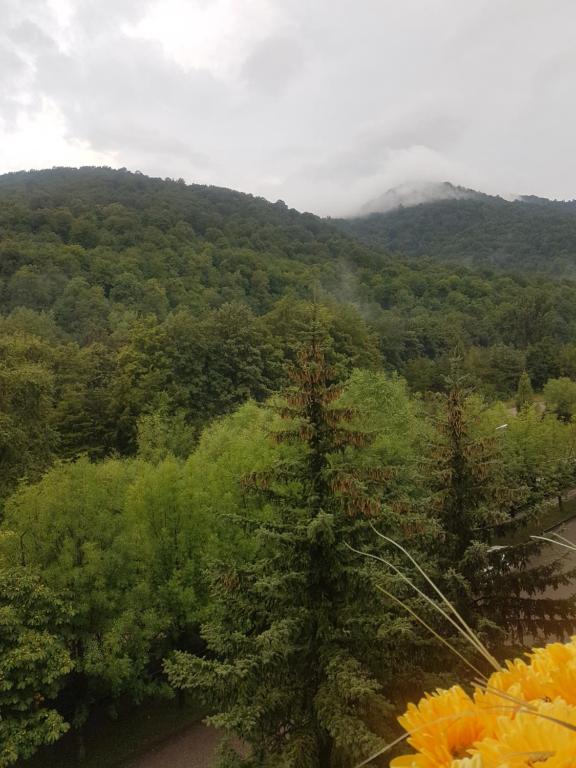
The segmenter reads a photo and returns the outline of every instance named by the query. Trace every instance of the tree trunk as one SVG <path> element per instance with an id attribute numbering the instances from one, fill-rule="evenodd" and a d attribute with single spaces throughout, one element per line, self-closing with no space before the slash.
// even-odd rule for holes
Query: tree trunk
<path id="1" fill-rule="evenodd" d="M 318 768 L 331 768 L 332 762 L 331 758 L 332 756 L 332 740 L 326 730 L 318 726 L 317 739 L 318 761 Z"/>
<path id="2" fill-rule="evenodd" d="M 84 735 L 84 726 L 81 726 L 77 732 L 77 759 L 79 764 L 83 763 L 86 757 L 86 751 Z"/>

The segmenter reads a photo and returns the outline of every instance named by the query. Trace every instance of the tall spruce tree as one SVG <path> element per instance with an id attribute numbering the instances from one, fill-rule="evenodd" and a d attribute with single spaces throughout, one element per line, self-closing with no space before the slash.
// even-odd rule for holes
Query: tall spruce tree
<path id="1" fill-rule="evenodd" d="M 457 368 L 457 364 L 453 364 L 446 395 L 441 397 L 441 405 L 435 417 L 435 435 L 430 450 L 428 479 L 432 490 L 431 505 L 438 515 L 444 532 L 438 548 L 444 587 L 452 601 L 464 616 L 496 643 L 522 642 L 539 637 L 564 636 L 575 627 L 576 613 L 574 599 L 557 599 L 553 593 L 559 586 L 571 584 L 575 572 L 564 573 L 561 552 L 555 556 L 543 551 L 542 545 L 530 540 L 527 532 L 525 543 L 510 545 L 498 543 L 504 534 L 533 527 L 541 511 L 541 496 L 525 485 L 519 485 L 506 469 L 499 450 L 497 435 L 484 436 L 477 426 L 481 411 Z"/>
<path id="2" fill-rule="evenodd" d="M 370 562 L 354 554 L 347 545 L 365 549 L 376 545 L 370 522 L 383 525 L 387 512 L 378 500 L 387 472 L 355 462 L 359 452 L 371 441 L 369 433 L 353 429 L 354 411 L 338 405 L 341 388 L 335 383 L 316 339 L 300 354 L 290 373 L 293 386 L 279 409 L 284 425 L 274 435 L 276 442 L 292 446 L 270 471 L 246 477 L 245 486 L 275 508 L 275 519 L 255 531 L 261 542 L 260 554 L 251 567 L 240 570 L 224 564 L 213 577 L 215 616 L 203 631 L 214 658 L 197 658 L 179 652 L 165 666 L 175 687 L 203 690 L 218 713 L 211 721 L 238 735 L 251 749 L 251 756 L 239 765 L 293 768 L 326 768 L 351 765 L 368 754 L 381 742 L 382 724 L 390 710 L 384 691 L 396 671 L 410 627 L 393 615 L 373 583 Z"/>

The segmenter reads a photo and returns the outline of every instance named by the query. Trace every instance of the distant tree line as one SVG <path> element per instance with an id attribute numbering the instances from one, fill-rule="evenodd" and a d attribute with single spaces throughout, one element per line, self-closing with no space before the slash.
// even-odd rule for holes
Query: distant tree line
<path id="1" fill-rule="evenodd" d="M 573 279 L 576 275 L 576 201 L 553 201 L 533 196 L 524 197 L 513 201 L 473 192 L 469 197 L 442 200 L 410 206 L 401 206 L 393 210 L 336 222 L 341 229 L 366 243 L 408 256 L 428 257 L 442 261 L 489 269 L 497 268 Z"/>

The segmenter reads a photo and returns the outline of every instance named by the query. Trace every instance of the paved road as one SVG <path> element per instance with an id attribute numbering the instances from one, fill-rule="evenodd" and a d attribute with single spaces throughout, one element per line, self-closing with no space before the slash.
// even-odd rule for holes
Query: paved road
<path id="1" fill-rule="evenodd" d="M 212 768 L 214 755 L 222 737 L 216 729 L 210 728 L 202 724 L 198 723 L 193 725 L 177 736 L 155 748 L 130 764 L 129 768 Z"/>
<path id="2" fill-rule="evenodd" d="M 560 546 L 550 545 L 544 547 L 538 560 L 542 563 L 547 563 L 562 557 L 565 570 L 570 570 L 576 567 L 576 553 Z M 569 540 L 576 545 L 576 517 L 558 527 L 553 531 Z M 574 585 L 560 586 L 557 590 L 551 590 L 547 595 L 559 598 L 570 597 L 574 592 Z M 544 536 L 551 537 L 551 532 L 547 532 Z"/>
<path id="3" fill-rule="evenodd" d="M 128 768 L 213 768 L 214 761 L 217 749 L 223 738 L 222 732 L 197 722 L 178 735 L 157 746 L 129 764 Z M 237 749 L 242 752 L 240 744 Z"/>

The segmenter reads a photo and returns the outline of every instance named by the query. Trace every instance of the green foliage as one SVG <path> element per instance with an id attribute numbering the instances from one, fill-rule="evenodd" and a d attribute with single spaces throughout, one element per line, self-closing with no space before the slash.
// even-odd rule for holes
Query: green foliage
<path id="1" fill-rule="evenodd" d="M 258 520 L 249 511 L 243 520 L 259 545 L 253 560 L 246 564 L 221 563 L 212 574 L 213 617 L 203 628 L 212 656 L 204 658 L 177 653 L 165 666 L 174 686 L 202 691 L 218 712 L 211 721 L 230 729 L 252 746 L 254 764 L 288 767 L 347 765 L 370 752 L 379 742 L 378 726 L 390 709 L 384 693 L 394 678 L 400 632 L 394 631 L 389 611 L 373 585 L 368 564 L 348 547 L 372 547 L 374 539 L 369 522 L 387 526 L 398 525 L 398 537 L 403 537 L 398 516 L 377 499 L 387 474 L 377 463 L 378 456 L 391 451 L 390 439 L 399 422 L 387 425 L 380 414 L 374 436 L 355 426 L 366 422 L 374 400 L 391 415 L 396 404 L 404 407 L 397 420 L 412 416 L 405 387 L 400 380 L 355 373 L 344 396 L 334 381 L 315 340 L 298 358 L 291 372 L 293 387 L 277 408 L 282 420 L 272 422 L 272 433 L 279 448 L 272 464 L 253 466 L 242 484 L 253 493 L 254 502 L 274 512 Z M 372 397 L 361 414 L 345 403 Z M 410 438 L 406 439 L 404 451 L 410 451 Z M 242 478 L 235 467 L 237 486 Z"/>
<path id="2" fill-rule="evenodd" d="M 44 585 L 32 570 L 0 562 L 0 764 L 3 768 L 32 755 L 39 746 L 56 741 L 69 727 L 51 704 L 73 666 L 72 660 L 61 635 L 61 627 L 70 620 L 70 605 Z"/>
<path id="3" fill-rule="evenodd" d="M 379 372 L 356 369 L 346 381 L 339 403 L 343 406 L 352 408 L 355 413 L 355 424 L 371 436 L 371 442 L 364 452 L 369 454 L 383 465 L 395 465 L 399 467 L 409 464 L 414 460 L 426 428 L 419 405 L 410 395 L 405 381 L 396 374 L 390 375 Z"/>
<path id="4" fill-rule="evenodd" d="M 518 413 L 522 412 L 524 409 L 529 408 L 533 401 L 533 391 L 529 375 L 526 371 L 523 371 L 518 382 L 518 386 L 516 394 L 515 404 Z"/>
<path id="5" fill-rule="evenodd" d="M 576 383 L 567 377 L 560 377 L 560 378 L 548 380 L 543 390 L 543 396 L 546 404 L 562 421 L 570 421 L 576 411 Z"/>
<path id="6" fill-rule="evenodd" d="M 501 440 L 503 451 L 503 458 L 511 475 L 528 487 L 533 495 L 538 498 L 546 498 L 559 495 L 566 489 L 572 486 L 576 478 L 576 431 L 575 426 L 559 419 L 552 413 L 542 413 L 538 405 L 522 408 L 516 418 L 508 419 L 508 424 Z"/>
<path id="7" fill-rule="evenodd" d="M 457 373 L 453 373 L 449 381 L 449 391 L 438 400 L 439 407 L 434 419 L 436 428 L 430 446 L 430 470 L 435 490 L 433 501 L 441 520 L 446 539 L 442 543 L 443 556 L 446 563 L 459 563 L 476 535 L 479 540 L 489 541 L 494 529 L 508 520 L 512 507 L 517 503 L 518 493 L 509 488 L 498 461 L 498 447 L 495 436 L 482 435 L 478 422 L 481 411 L 481 402 L 465 391 L 462 377 Z"/>
<path id="8" fill-rule="evenodd" d="M 20 641 L 31 649 L 42 643 L 48 653 L 53 645 L 71 658 L 68 668 L 62 663 L 57 687 L 62 687 L 61 708 L 65 716 L 76 728 L 82 724 L 94 705 L 129 699 L 138 702 L 148 695 L 167 695 L 171 693 L 158 670 L 161 659 L 174 647 L 196 647 L 199 643 L 197 627 L 207 610 L 204 573 L 218 530 L 201 506 L 191 506 L 185 488 L 185 466 L 172 456 L 161 459 L 156 455 L 154 464 L 139 460 L 110 460 L 92 464 L 87 458 L 54 466 L 37 484 L 21 486 L 7 502 L 0 552 L 7 569 L 34 569 L 38 601 L 45 594 L 60 594 L 58 623 L 46 611 L 37 620 L 40 641 L 30 634 Z M 54 726 L 63 719 L 58 713 L 38 714 L 36 745 L 54 740 L 65 729 Z M 37 666 L 30 669 L 30 686 L 36 674 L 36 691 L 47 689 L 41 667 L 43 656 L 38 652 Z M 44 720 L 53 730 L 39 728 Z"/>
<path id="9" fill-rule="evenodd" d="M 254 498 L 240 483 L 239 479 L 253 472 L 265 472 L 273 466 L 277 453 L 270 441 L 270 431 L 275 420 L 274 413 L 268 408 L 249 401 L 232 414 L 215 422 L 202 433 L 198 446 L 185 465 L 183 481 L 183 503 L 203 518 L 210 520 L 210 529 L 213 539 L 215 556 L 222 560 L 244 562 L 253 556 L 255 544 L 250 528 L 244 529 L 244 519 L 256 524 L 275 516 L 272 506 Z M 282 455 L 291 453 L 286 448 L 281 447 Z"/>
<path id="10" fill-rule="evenodd" d="M 376 213 L 363 217 L 339 222 L 341 229 L 373 245 L 380 245 L 390 250 L 412 256 L 430 256 L 437 259 L 473 265 L 530 271 L 574 278 L 576 274 L 576 205 L 572 202 L 560 202 L 531 197 L 513 201 L 468 191 L 468 196 L 460 199 L 449 199 L 400 208 L 384 213 Z"/>
<path id="11" fill-rule="evenodd" d="M 570 584 L 574 573 L 564 573 L 561 558 L 542 564 L 537 558 L 542 546 L 533 542 L 506 547 L 493 546 L 503 532 L 532 525 L 540 512 L 540 503 L 560 480 L 564 459 L 555 447 L 556 468 L 542 455 L 538 456 L 538 477 L 530 476 L 530 457 L 522 453 L 523 441 L 519 433 L 534 426 L 535 410 L 524 409 L 515 421 L 512 438 L 499 441 L 495 431 L 487 434 L 481 402 L 466 391 L 461 375 L 454 371 L 449 381 L 449 392 L 440 399 L 439 409 L 434 416 L 436 433 L 430 445 L 427 476 L 431 493 L 430 502 L 438 515 L 443 529 L 443 536 L 438 544 L 445 591 L 467 620 L 492 636 L 493 641 L 513 640 L 522 643 L 526 635 L 545 637 L 562 632 L 576 620 L 574 600 L 556 600 L 547 593 L 561 584 Z M 544 437 L 551 422 L 537 430 L 540 441 Z M 541 473 L 544 466 L 552 482 L 546 483 Z"/>
<path id="12" fill-rule="evenodd" d="M 322 345 L 326 358 L 339 374 L 345 376 L 353 366 L 367 369 L 380 368 L 382 362 L 377 336 L 363 317 L 353 305 L 340 303 L 324 295 L 322 303 L 287 296 L 277 302 L 264 318 L 266 324 L 280 346 L 284 359 L 294 361 L 301 346 L 309 341 L 311 327 L 315 328 Z"/>
<path id="13" fill-rule="evenodd" d="M 419 257 L 391 256 L 380 248 L 382 217 L 348 224 L 346 230 L 377 245 L 362 244 L 332 222 L 232 191 L 92 167 L 0 176 L 0 497 L 6 509 L 0 532 L 0 765 L 7 765 L 82 723 L 92 708 L 167 692 L 162 659 L 174 685 L 202 693 L 219 723 L 253 746 L 250 759 L 223 750 L 222 765 L 347 768 L 381 742 L 397 702 L 417 693 L 421 682 L 448 684 L 454 664 L 394 601 L 393 595 L 439 629 L 427 606 L 393 575 L 347 547 L 400 563 L 373 528 L 405 544 L 481 632 L 492 637 L 505 630 L 510 640 L 558 630 L 574 619 L 572 603 L 547 599 L 546 592 L 569 579 L 555 563 L 536 565 L 537 546 L 492 547 L 501 535 L 537 524 L 542 502 L 574 485 L 575 473 L 576 283 L 497 271 L 491 265 L 535 268 L 535 251 L 552 253 L 546 271 L 558 274 L 574 263 L 568 240 L 575 220 L 573 208 L 477 199 L 460 204 L 395 212 L 391 245 Z M 461 350 L 463 369 L 482 396 L 472 396 L 450 374 L 452 349 Z M 531 389 L 544 390 L 545 413 Z M 515 399 L 517 410 L 494 398 Z"/>
<path id="14" fill-rule="evenodd" d="M 203 571 L 210 552 L 210 541 L 214 534 L 210 520 L 198 507 L 189 504 L 184 491 L 185 476 L 182 464 L 170 455 L 155 466 L 141 467 L 126 493 L 125 505 L 129 538 L 138 553 L 140 567 L 147 586 L 147 594 L 143 596 L 161 619 L 161 625 L 166 636 L 167 644 L 148 652 L 152 658 L 159 658 L 162 651 L 179 643 L 185 635 L 191 636 L 204 613 L 206 605 Z"/>
<path id="15" fill-rule="evenodd" d="M 137 435 L 138 455 L 145 460 L 155 463 L 164 459 L 171 455 L 181 459 L 186 459 L 192 452 L 196 439 L 196 431 L 187 421 L 185 411 L 179 411 L 172 415 L 169 411 L 168 399 L 164 399 L 156 410 L 144 414 L 139 417 L 137 424 Z"/>
<path id="16" fill-rule="evenodd" d="M 335 223 L 229 190 L 183 184 L 105 168 L 84 168 L 13 174 L 0 177 L 0 312 L 0 339 L 22 334 L 44 344 L 50 353 L 43 363 L 53 382 L 53 427 L 60 457 L 130 455 L 137 451 L 139 419 L 164 408 L 167 418 L 183 420 L 196 433 L 214 417 L 227 413 L 249 398 L 261 401 L 285 384 L 282 362 L 293 360 L 315 314 L 328 360 L 343 377 L 354 367 L 396 369 L 419 391 L 442 389 L 449 351 L 458 343 L 466 352 L 466 369 L 488 397 L 511 397 L 524 368 L 538 390 L 549 378 L 576 374 L 576 358 L 571 342 L 576 324 L 576 287 L 572 283 L 509 275 L 424 259 L 412 261 L 363 244 L 342 233 Z M 14 466 L 9 485 L 29 468 Z"/>
<path id="17" fill-rule="evenodd" d="M 92 465 L 86 459 L 74 464 L 55 467 L 38 485 L 21 488 L 6 505 L 6 527 L 15 533 L 13 557 L 39 570 L 45 583 L 51 588 L 74 596 L 75 611 L 70 621 L 71 644 L 78 682 L 76 719 L 84 717 L 87 709 L 103 690 L 118 695 L 129 692 L 137 698 L 145 693 L 147 684 L 145 670 L 149 646 L 164 628 L 150 607 L 149 589 L 146 584 L 137 543 L 132 541 L 123 510 L 124 497 L 138 465 L 110 460 L 100 465 Z"/>
<path id="18" fill-rule="evenodd" d="M 552 338 L 548 337 L 529 347 L 526 356 L 526 367 L 531 377 L 532 382 L 537 389 L 541 389 L 549 379 L 559 376 L 562 372 L 561 363 L 563 348 L 559 347 Z"/>
<path id="19" fill-rule="evenodd" d="M 52 425 L 59 438 L 59 455 L 63 458 L 73 458 L 86 454 L 93 458 L 103 458 L 119 447 L 119 423 L 120 409 L 114 388 L 116 383 L 117 362 L 114 351 L 98 342 L 81 348 L 73 342 L 56 347 L 54 358 L 55 400 L 52 417 Z"/>
<path id="20" fill-rule="evenodd" d="M 204 528 L 179 501 L 180 464 L 169 458 L 155 467 L 142 462 L 110 460 L 94 465 L 83 459 L 74 464 L 57 465 L 37 485 L 22 487 L 7 503 L 4 527 L 11 534 L 5 538 L 4 551 L 9 563 L 21 562 L 37 570 L 47 587 L 73 597 L 74 612 L 68 619 L 64 635 L 75 664 L 74 678 L 67 681 L 68 691 L 74 702 L 71 716 L 76 724 L 82 722 L 94 702 L 128 696 L 137 701 L 154 692 L 163 692 L 163 683 L 154 672 L 154 666 L 181 633 L 199 619 Z"/>
<path id="21" fill-rule="evenodd" d="M 51 353 L 47 345 L 35 338 L 18 333 L 10 336 L 0 337 L 0 501 L 18 480 L 26 476 L 34 479 L 51 461 L 56 444 L 56 436 L 51 424 L 53 380 L 50 368 Z"/>

